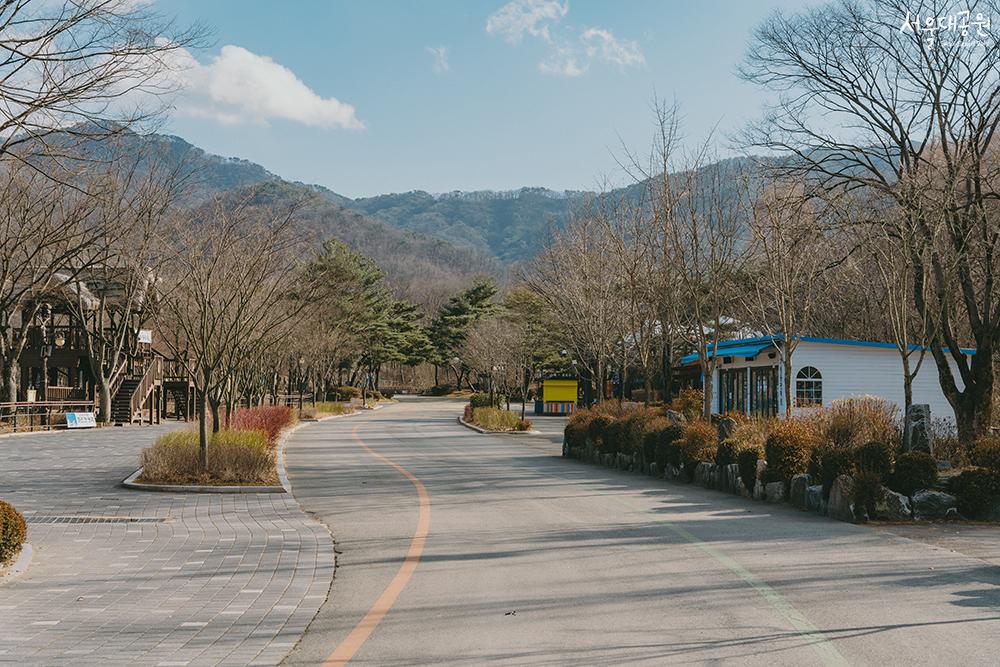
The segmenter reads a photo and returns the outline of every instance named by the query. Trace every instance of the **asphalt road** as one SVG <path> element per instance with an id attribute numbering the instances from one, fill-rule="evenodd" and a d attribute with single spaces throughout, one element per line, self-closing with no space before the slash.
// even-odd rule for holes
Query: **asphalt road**
<path id="1" fill-rule="evenodd" d="M 670 663 L 920 665 L 994 665 L 1000 662 L 1000 568 L 992 558 L 975 557 L 873 528 L 840 523 L 781 506 L 769 506 L 702 489 L 613 471 L 559 457 L 558 424 L 546 424 L 535 437 L 479 435 L 454 423 L 461 404 L 441 399 L 413 399 L 364 415 L 319 423 L 296 432 L 286 457 L 295 498 L 330 527 L 340 552 L 331 595 L 286 663 L 317 665 L 333 654 L 357 664 L 661 664 Z M 429 507 L 420 508 L 423 486 Z"/>

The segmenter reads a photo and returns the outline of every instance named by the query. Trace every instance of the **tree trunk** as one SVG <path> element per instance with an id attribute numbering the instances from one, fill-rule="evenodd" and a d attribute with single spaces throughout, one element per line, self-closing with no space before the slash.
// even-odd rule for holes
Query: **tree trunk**
<path id="1" fill-rule="evenodd" d="M 714 382 L 713 381 L 714 368 L 708 365 L 707 369 L 703 370 L 704 379 L 703 380 L 703 417 L 706 419 L 711 419 L 712 409 L 712 395 Z"/>
<path id="2" fill-rule="evenodd" d="M 785 417 L 789 419 L 792 415 L 792 353 L 786 349 L 782 356 L 784 369 L 783 378 L 783 388 L 785 403 Z"/>
<path id="3" fill-rule="evenodd" d="M 211 409 L 212 419 L 212 432 L 217 433 L 221 430 L 220 417 L 220 400 L 215 397 L 210 397 L 209 401 Z"/>
<path id="4" fill-rule="evenodd" d="M 904 390 L 904 405 L 903 412 L 904 418 L 912 402 L 912 384 L 913 378 L 910 372 L 909 354 L 906 350 L 901 353 L 901 358 L 903 370 Z"/>
<path id="5" fill-rule="evenodd" d="M 112 397 L 110 391 L 110 384 L 108 378 L 98 375 L 97 380 L 101 418 L 102 422 L 106 424 L 110 423 L 112 419 L 111 409 Z"/>
<path id="6" fill-rule="evenodd" d="M 201 390 L 198 394 L 199 443 L 199 466 L 202 471 L 207 471 L 207 449 L 208 445 L 207 422 L 207 393 Z"/>

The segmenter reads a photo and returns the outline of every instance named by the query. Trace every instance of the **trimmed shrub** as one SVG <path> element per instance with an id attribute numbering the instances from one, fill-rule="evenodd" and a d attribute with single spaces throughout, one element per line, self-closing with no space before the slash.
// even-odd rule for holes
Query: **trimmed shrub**
<path id="1" fill-rule="evenodd" d="M 682 425 L 671 422 L 670 425 L 665 428 L 660 432 L 654 455 L 655 460 L 662 470 L 668 464 L 678 467 L 682 465 L 679 443 L 683 437 L 684 433 L 684 429 Z"/>
<path id="2" fill-rule="evenodd" d="M 490 431 L 525 431 L 531 429 L 533 423 L 529 420 L 520 420 L 520 414 L 498 408 L 484 407 L 473 409 L 473 423 L 480 427 Z"/>
<path id="3" fill-rule="evenodd" d="M 606 431 L 613 422 L 612 418 L 603 414 L 595 413 L 590 421 L 588 428 L 588 437 L 594 444 L 594 446 L 602 451 L 611 451 L 605 449 L 606 445 L 605 440 Z"/>
<path id="4" fill-rule="evenodd" d="M 683 434 L 678 442 L 680 462 L 689 478 L 693 477 L 694 469 L 700 461 L 714 461 L 718 440 L 717 429 L 710 423 L 703 420 L 686 423 L 683 427 Z"/>
<path id="5" fill-rule="evenodd" d="M 670 408 L 682 414 L 688 422 L 693 422 L 699 420 L 702 415 L 704 396 L 701 390 L 693 388 L 685 388 L 680 391 L 679 395 L 672 400 L 670 404 Z"/>
<path id="6" fill-rule="evenodd" d="M 736 462 L 740 447 L 739 443 L 732 439 L 726 439 L 718 444 L 715 457 L 715 461 L 717 465 L 728 465 Z"/>
<path id="7" fill-rule="evenodd" d="M 357 387 L 348 385 L 335 387 L 330 393 L 333 393 L 335 401 L 349 401 L 355 398 L 360 398 L 361 394 L 361 390 Z"/>
<path id="8" fill-rule="evenodd" d="M 572 448 L 583 448 L 586 446 L 587 432 L 590 421 L 570 421 L 566 426 L 564 430 L 564 440 L 567 447 Z"/>
<path id="9" fill-rule="evenodd" d="M 739 466 L 739 472 L 744 488 L 751 492 L 756 484 L 757 474 L 757 462 L 764 457 L 763 447 L 755 445 L 746 445 L 738 451 L 737 462 Z"/>
<path id="10" fill-rule="evenodd" d="M 430 389 L 426 391 L 426 394 L 432 396 L 445 396 L 451 394 L 455 389 L 454 385 L 447 384 L 433 385 Z"/>
<path id="11" fill-rule="evenodd" d="M 793 475 L 807 471 L 811 454 L 817 443 L 816 433 L 812 425 L 801 420 L 787 419 L 775 422 L 765 442 L 764 458 L 768 461 L 763 481 L 768 482 L 781 481 L 787 484 Z"/>
<path id="12" fill-rule="evenodd" d="M 666 430 L 672 426 L 672 422 L 667 418 L 660 416 L 649 418 L 644 424 L 644 430 L 642 434 L 642 451 L 643 461 L 647 463 L 655 462 L 662 464 L 658 459 L 658 454 L 659 444 Z"/>
<path id="13" fill-rule="evenodd" d="M 258 406 L 251 408 L 245 408 L 237 410 L 230 424 L 230 429 L 237 431 L 258 431 L 264 433 L 270 446 L 275 445 L 282 430 L 294 422 L 295 418 L 293 408 L 286 406 Z"/>
<path id="14" fill-rule="evenodd" d="M 27 527 L 23 516 L 12 505 L 0 499 L 0 564 L 4 564 L 13 558 L 21 549 L 27 536 Z"/>
<path id="15" fill-rule="evenodd" d="M 937 462 L 932 455 L 925 452 L 908 452 L 900 455 L 896 462 L 895 468 L 891 477 L 889 486 L 893 490 L 908 496 L 919 490 L 932 488 L 937 482 L 938 476 L 938 469 Z"/>
<path id="16" fill-rule="evenodd" d="M 835 444 L 831 442 L 824 442 L 813 449 L 810 455 L 808 471 L 812 478 L 819 481 L 822 485 L 824 498 L 828 498 L 836 478 L 843 474 L 850 474 L 854 473 L 855 461 L 854 453 L 850 447 Z"/>
<path id="17" fill-rule="evenodd" d="M 966 470 L 949 480 L 948 490 L 956 496 L 958 509 L 961 514 L 967 518 L 974 519 L 988 518 L 994 503 L 1000 496 L 1000 471 L 983 468 Z"/>
<path id="18" fill-rule="evenodd" d="M 983 436 L 976 440 L 973 446 L 971 454 L 972 462 L 976 465 L 993 470 L 1000 471 L 1000 436 L 991 434 Z"/>
<path id="19" fill-rule="evenodd" d="M 886 480 L 892 472 L 893 450 L 891 446 L 881 441 L 870 441 L 854 449 L 853 458 L 858 472 L 869 472 L 875 474 L 879 480 Z"/>
<path id="20" fill-rule="evenodd" d="M 876 504 L 882 485 L 882 478 L 878 473 L 872 470 L 861 469 L 853 475 L 853 499 L 855 506 L 855 517 L 862 520 L 866 515 L 870 518 L 874 513 Z M 864 515 L 860 510 L 864 509 Z"/>

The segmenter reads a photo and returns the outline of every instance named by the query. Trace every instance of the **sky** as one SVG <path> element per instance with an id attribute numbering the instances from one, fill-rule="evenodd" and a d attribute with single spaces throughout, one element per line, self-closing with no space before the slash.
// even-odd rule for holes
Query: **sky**
<path id="1" fill-rule="evenodd" d="M 212 153 L 255 161 L 283 178 L 321 184 L 350 198 L 406 191 L 505 190 L 528 186 L 581 190 L 626 180 L 616 162 L 624 145 L 639 151 L 649 147 L 653 130 L 650 103 L 654 95 L 679 102 L 686 140 L 699 143 L 716 128 L 720 143 L 758 115 L 768 94 L 741 80 L 735 74 L 753 27 L 775 9 L 792 10 L 802 2 L 639 0 L 608 2 L 576 0 L 427 0 L 423 2 L 348 0 L 298 0 L 282 3 L 241 0 L 156 0 L 155 8 L 183 25 L 201 21 L 212 31 L 206 45 L 178 56 L 184 88 L 163 128 Z"/>

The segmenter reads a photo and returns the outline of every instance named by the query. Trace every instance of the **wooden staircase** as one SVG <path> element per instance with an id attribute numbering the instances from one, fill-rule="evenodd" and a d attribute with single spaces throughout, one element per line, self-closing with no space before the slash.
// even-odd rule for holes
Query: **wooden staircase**
<path id="1" fill-rule="evenodd" d="M 111 406 L 111 417 L 113 422 L 119 424 L 125 424 L 137 422 L 142 423 L 144 411 L 148 411 L 149 415 L 148 419 L 151 423 L 154 418 L 159 422 L 158 387 L 162 386 L 163 375 L 161 359 L 154 357 L 146 367 L 142 375 L 125 375 L 118 383 L 117 388 L 112 397 Z"/>

